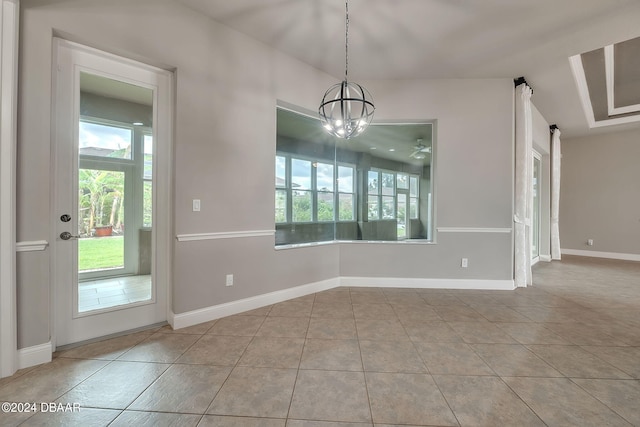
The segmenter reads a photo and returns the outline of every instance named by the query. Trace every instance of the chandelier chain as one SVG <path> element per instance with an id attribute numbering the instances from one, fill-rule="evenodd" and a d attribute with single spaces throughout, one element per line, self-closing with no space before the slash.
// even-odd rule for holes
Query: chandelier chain
<path id="1" fill-rule="evenodd" d="M 349 23 L 349 19 L 348 0 L 346 0 L 345 3 L 345 12 L 346 10 L 345 17 L 345 81 L 347 81 L 348 75 L 348 43 Z"/>
<path id="2" fill-rule="evenodd" d="M 342 82 L 334 85 L 326 91 L 318 110 L 324 128 L 331 134 L 339 138 L 348 139 L 360 135 L 368 126 L 371 122 L 375 109 L 371 96 L 367 90 L 359 84 L 348 82 L 348 69 L 349 19 L 349 0 L 345 0 L 345 76 Z"/>

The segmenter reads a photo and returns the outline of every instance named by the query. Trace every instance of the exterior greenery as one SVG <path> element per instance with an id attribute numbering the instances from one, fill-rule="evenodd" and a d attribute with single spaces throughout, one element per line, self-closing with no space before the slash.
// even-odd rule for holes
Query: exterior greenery
<path id="1" fill-rule="evenodd" d="M 124 205 L 123 201 L 124 189 L 124 172 L 88 169 L 79 169 L 79 216 L 78 227 L 81 236 L 90 236 L 95 227 L 110 225 L 116 230 L 121 230 L 124 223 Z"/>

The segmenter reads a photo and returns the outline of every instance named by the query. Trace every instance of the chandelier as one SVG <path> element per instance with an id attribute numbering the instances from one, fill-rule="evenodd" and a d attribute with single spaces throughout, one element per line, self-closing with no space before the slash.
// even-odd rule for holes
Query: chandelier
<path id="1" fill-rule="evenodd" d="M 347 139 L 360 135 L 372 121 L 375 109 L 372 98 L 368 91 L 359 84 L 348 81 L 348 39 L 349 23 L 348 0 L 346 0 L 345 7 L 345 76 L 343 81 L 334 85 L 327 90 L 319 107 L 319 114 L 325 129 L 333 135 L 340 138 Z"/>

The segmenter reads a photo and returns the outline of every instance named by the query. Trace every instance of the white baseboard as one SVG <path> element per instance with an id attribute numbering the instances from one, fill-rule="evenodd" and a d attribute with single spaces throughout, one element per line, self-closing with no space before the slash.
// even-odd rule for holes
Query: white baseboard
<path id="1" fill-rule="evenodd" d="M 540 261 L 545 262 L 550 262 L 552 261 L 552 257 L 549 255 L 540 255 Z"/>
<path id="2" fill-rule="evenodd" d="M 18 369 L 22 369 L 41 364 L 51 362 L 52 360 L 52 345 L 50 341 L 46 343 L 21 349 L 18 350 Z"/>
<path id="3" fill-rule="evenodd" d="M 604 252 L 584 250 L 566 249 L 561 249 L 561 255 L 572 255 L 588 257 L 604 258 L 621 260 L 636 261 L 640 261 L 640 254 L 631 254 L 608 252 Z"/>
<path id="4" fill-rule="evenodd" d="M 178 314 L 170 314 L 168 321 L 174 329 L 179 329 L 190 326 L 247 311 L 295 298 L 334 288 L 340 286 L 340 281 L 338 277 L 326 280 L 304 285 L 260 295 L 192 311 Z"/>
<path id="5" fill-rule="evenodd" d="M 378 287 L 401 288 L 436 289 L 458 289 L 481 290 L 511 290 L 515 289 L 514 280 L 490 280 L 468 279 L 444 279 L 422 278 L 382 278 L 360 277 L 340 277 L 340 286 L 359 287 Z"/>
<path id="6" fill-rule="evenodd" d="M 449 289 L 489 290 L 514 290 L 514 280 L 444 279 L 402 278 L 340 277 L 335 278 L 256 296 L 179 314 L 169 313 L 168 320 L 173 329 L 179 329 L 191 326 L 288 300 L 341 286 L 356 287 L 371 287 Z"/>

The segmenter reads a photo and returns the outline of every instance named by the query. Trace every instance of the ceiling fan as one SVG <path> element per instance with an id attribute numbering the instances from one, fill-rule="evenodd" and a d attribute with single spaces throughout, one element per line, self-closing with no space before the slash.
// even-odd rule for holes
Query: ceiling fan
<path id="1" fill-rule="evenodd" d="M 429 146 L 425 146 L 423 143 L 423 139 L 419 138 L 421 139 L 417 139 L 417 143 L 414 147 L 414 152 L 408 156 L 418 160 L 422 160 L 425 159 L 426 155 L 431 153 L 431 147 Z"/>

